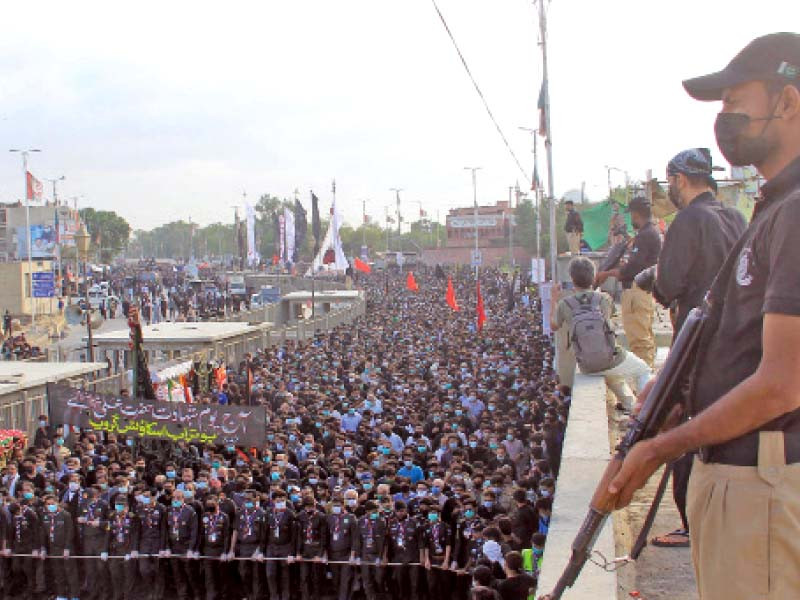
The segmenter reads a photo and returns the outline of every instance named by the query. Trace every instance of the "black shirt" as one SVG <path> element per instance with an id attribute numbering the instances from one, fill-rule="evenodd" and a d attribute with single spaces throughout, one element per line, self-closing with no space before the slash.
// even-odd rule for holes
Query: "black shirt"
<path id="1" fill-rule="evenodd" d="M 524 573 L 505 579 L 498 584 L 497 589 L 502 600 L 526 600 L 530 594 L 530 589 L 537 587 L 537 579 L 527 574 Z"/>
<path id="2" fill-rule="evenodd" d="M 620 269 L 620 282 L 624 289 L 629 289 L 633 283 L 633 279 L 642 271 L 656 264 L 662 244 L 660 233 L 652 222 L 648 222 L 643 227 L 639 228 L 635 237 L 629 254 L 627 263 Z"/>
<path id="3" fill-rule="evenodd" d="M 584 225 L 582 219 L 580 215 L 575 209 L 567 212 L 566 220 L 565 225 L 565 231 L 568 233 L 583 233 L 584 229 Z"/>
<path id="4" fill-rule="evenodd" d="M 709 192 L 704 192 L 696 197 L 690 204 L 679 212 L 667 231 L 658 261 L 658 272 L 654 293 L 657 299 L 666 306 L 677 300 L 678 304 L 675 331 L 679 330 L 691 309 L 699 306 L 729 252 L 746 229 L 746 221 L 737 209 L 725 207 Z"/>
<path id="5" fill-rule="evenodd" d="M 691 409 L 693 414 L 699 413 L 755 372 L 761 360 L 763 315 L 769 313 L 800 316 L 800 269 L 797 258 L 800 254 L 800 157 L 762 187 L 762 199 L 757 203 L 752 220 L 742 239 L 743 247 L 729 259 L 735 261 L 728 277 L 714 286 L 712 297 L 714 304 L 711 325 L 705 329 L 698 360 Z M 756 466 L 758 453 L 758 431 L 753 431 L 726 443 L 708 449 L 707 461 L 746 466 Z M 759 429 L 767 431 L 794 431 L 786 439 L 787 455 L 800 449 L 800 408 L 776 419 Z"/>

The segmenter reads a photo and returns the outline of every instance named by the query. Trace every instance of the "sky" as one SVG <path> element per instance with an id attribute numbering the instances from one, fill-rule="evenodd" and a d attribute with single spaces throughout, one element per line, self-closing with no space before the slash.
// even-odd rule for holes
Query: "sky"
<path id="1" fill-rule="evenodd" d="M 401 188 L 401 209 L 406 220 L 417 219 L 420 209 L 443 222 L 449 208 L 472 204 L 472 181 L 467 166 L 477 166 L 477 198 L 482 205 L 508 198 L 510 185 L 528 190 L 533 167 L 532 136 L 518 128 L 538 126 L 537 102 L 542 75 L 536 7 L 530 0 L 436 0 L 472 72 L 525 172 L 519 169 L 491 122 L 449 39 L 430 0 L 295 0 L 252 2 L 143 2 L 19 3 L 5 5 L 0 32 L 0 135 L 7 148 L 41 148 L 30 160 L 30 170 L 41 180 L 66 176 L 57 193 L 83 206 L 116 211 L 138 230 L 180 219 L 201 223 L 232 222 L 235 208 L 266 193 L 291 199 L 296 189 L 308 209 L 312 189 L 327 207 L 335 177 L 339 209 L 351 225 L 360 223 L 363 200 L 372 219 L 384 219 L 386 207 L 394 210 L 394 188 Z M 800 3 L 772 0 L 674 0 L 668 3 L 637 0 L 553 0 L 547 3 L 554 184 L 556 197 L 585 183 L 587 198 L 598 201 L 607 194 L 608 164 L 613 185 L 644 178 L 648 168 L 661 177 L 668 159 L 686 147 L 710 146 L 719 165 L 724 164 L 713 139 L 713 121 L 719 105 L 694 102 L 682 90 L 681 79 L 721 69 L 752 38 L 800 23 Z M 0 148 L 0 202 L 16 201 L 23 193 L 21 158 Z M 547 182 L 543 143 L 539 139 L 540 174 Z"/>

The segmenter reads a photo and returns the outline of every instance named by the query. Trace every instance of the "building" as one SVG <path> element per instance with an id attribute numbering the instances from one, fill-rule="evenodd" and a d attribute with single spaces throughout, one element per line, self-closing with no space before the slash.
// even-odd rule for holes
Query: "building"
<path id="1" fill-rule="evenodd" d="M 479 206 L 477 219 L 478 241 L 479 248 L 508 246 L 509 232 L 514 223 L 514 210 L 507 201 L 500 201 L 492 206 Z M 447 247 L 474 247 L 475 241 L 475 227 L 476 221 L 473 207 L 451 209 L 446 218 Z"/>
<path id="2" fill-rule="evenodd" d="M 33 248 L 32 259 L 50 259 L 56 256 L 58 243 L 61 247 L 74 246 L 74 233 L 78 230 L 79 220 L 77 211 L 67 206 L 41 205 L 30 205 L 28 217 L 25 206 L 19 202 L 12 204 L 0 204 L 0 262 L 7 262 L 17 260 L 27 260 L 27 236 L 25 228 L 28 221 L 31 229 L 31 244 Z M 56 233 L 56 222 L 59 226 Z"/>

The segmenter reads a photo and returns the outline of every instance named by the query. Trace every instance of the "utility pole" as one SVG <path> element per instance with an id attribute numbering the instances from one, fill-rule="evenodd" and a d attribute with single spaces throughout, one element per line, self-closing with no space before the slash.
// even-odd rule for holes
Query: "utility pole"
<path id="1" fill-rule="evenodd" d="M 401 213 L 401 209 L 400 192 L 405 190 L 401 188 L 390 188 L 390 191 L 394 191 L 396 196 L 396 206 L 397 226 L 398 246 L 398 250 L 402 253 L 401 226 L 402 220 Z"/>
<path id="2" fill-rule="evenodd" d="M 61 296 L 63 291 L 62 272 L 61 249 L 60 232 L 56 230 L 55 234 L 57 242 L 56 257 L 56 283 L 58 286 L 59 292 L 59 296 Z M 65 175 L 52 179 L 45 179 L 53 185 L 53 199 L 55 214 L 55 221 L 57 230 L 61 225 L 61 224 L 57 214 L 58 210 L 57 187 L 57 182 L 65 180 Z M 26 192 L 27 190 L 27 182 L 26 184 Z"/>
<path id="3" fill-rule="evenodd" d="M 234 215 L 235 219 L 234 224 L 234 238 L 233 267 L 233 271 L 237 271 L 237 265 L 239 261 L 239 233 L 240 223 L 238 211 L 239 205 L 231 205 L 234 209 Z"/>
<path id="4" fill-rule="evenodd" d="M 546 130 L 545 145 L 547 159 L 548 181 L 549 212 L 550 250 L 551 272 L 551 281 L 556 282 L 557 240 L 555 198 L 552 153 L 552 133 L 550 115 L 549 80 L 548 75 L 547 30 L 546 13 L 543 0 L 538 0 L 540 33 L 541 39 L 543 71 L 543 106 Z"/>
<path id="5" fill-rule="evenodd" d="M 366 202 L 365 198 L 362 202 L 362 246 L 366 246 L 366 226 L 367 222 L 366 211 Z"/>
<path id="6" fill-rule="evenodd" d="M 28 195 L 28 168 L 27 164 L 28 154 L 32 152 L 39 153 L 41 149 L 28 149 L 24 150 L 18 149 L 10 149 L 9 151 L 13 153 L 18 153 L 22 154 L 24 191 L 23 198 L 25 199 L 26 215 L 26 225 L 27 253 L 31 301 L 31 329 L 35 329 L 36 305 L 36 300 L 34 296 L 33 285 L 32 252 L 32 244 L 30 226 L 30 202 L 33 198 Z"/>
<path id="7" fill-rule="evenodd" d="M 478 208 L 476 182 L 476 172 L 482 168 L 480 167 L 464 167 L 465 170 L 470 170 L 472 174 L 473 198 L 474 228 L 475 245 L 474 246 L 474 260 L 476 261 L 475 270 L 475 279 L 478 280 L 479 268 L 477 263 L 477 259 L 479 252 L 478 218 Z"/>

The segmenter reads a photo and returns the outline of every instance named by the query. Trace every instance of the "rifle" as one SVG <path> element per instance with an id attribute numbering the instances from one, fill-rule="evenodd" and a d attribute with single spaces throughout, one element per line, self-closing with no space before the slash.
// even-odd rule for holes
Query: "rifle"
<path id="1" fill-rule="evenodd" d="M 571 557 L 551 594 L 543 596 L 541 600 L 560 600 L 566 589 L 573 586 L 583 567 L 590 557 L 592 548 L 602 528 L 612 511 L 615 498 L 608 493 L 608 487 L 619 471 L 627 454 L 636 443 L 657 435 L 679 396 L 680 387 L 693 365 L 703 327 L 708 317 L 708 306 L 704 304 L 703 308 L 692 309 L 674 342 L 663 367 L 637 415 L 631 418 L 626 434 L 616 447 L 615 453 L 593 495 L 588 513 L 572 545 Z"/>

